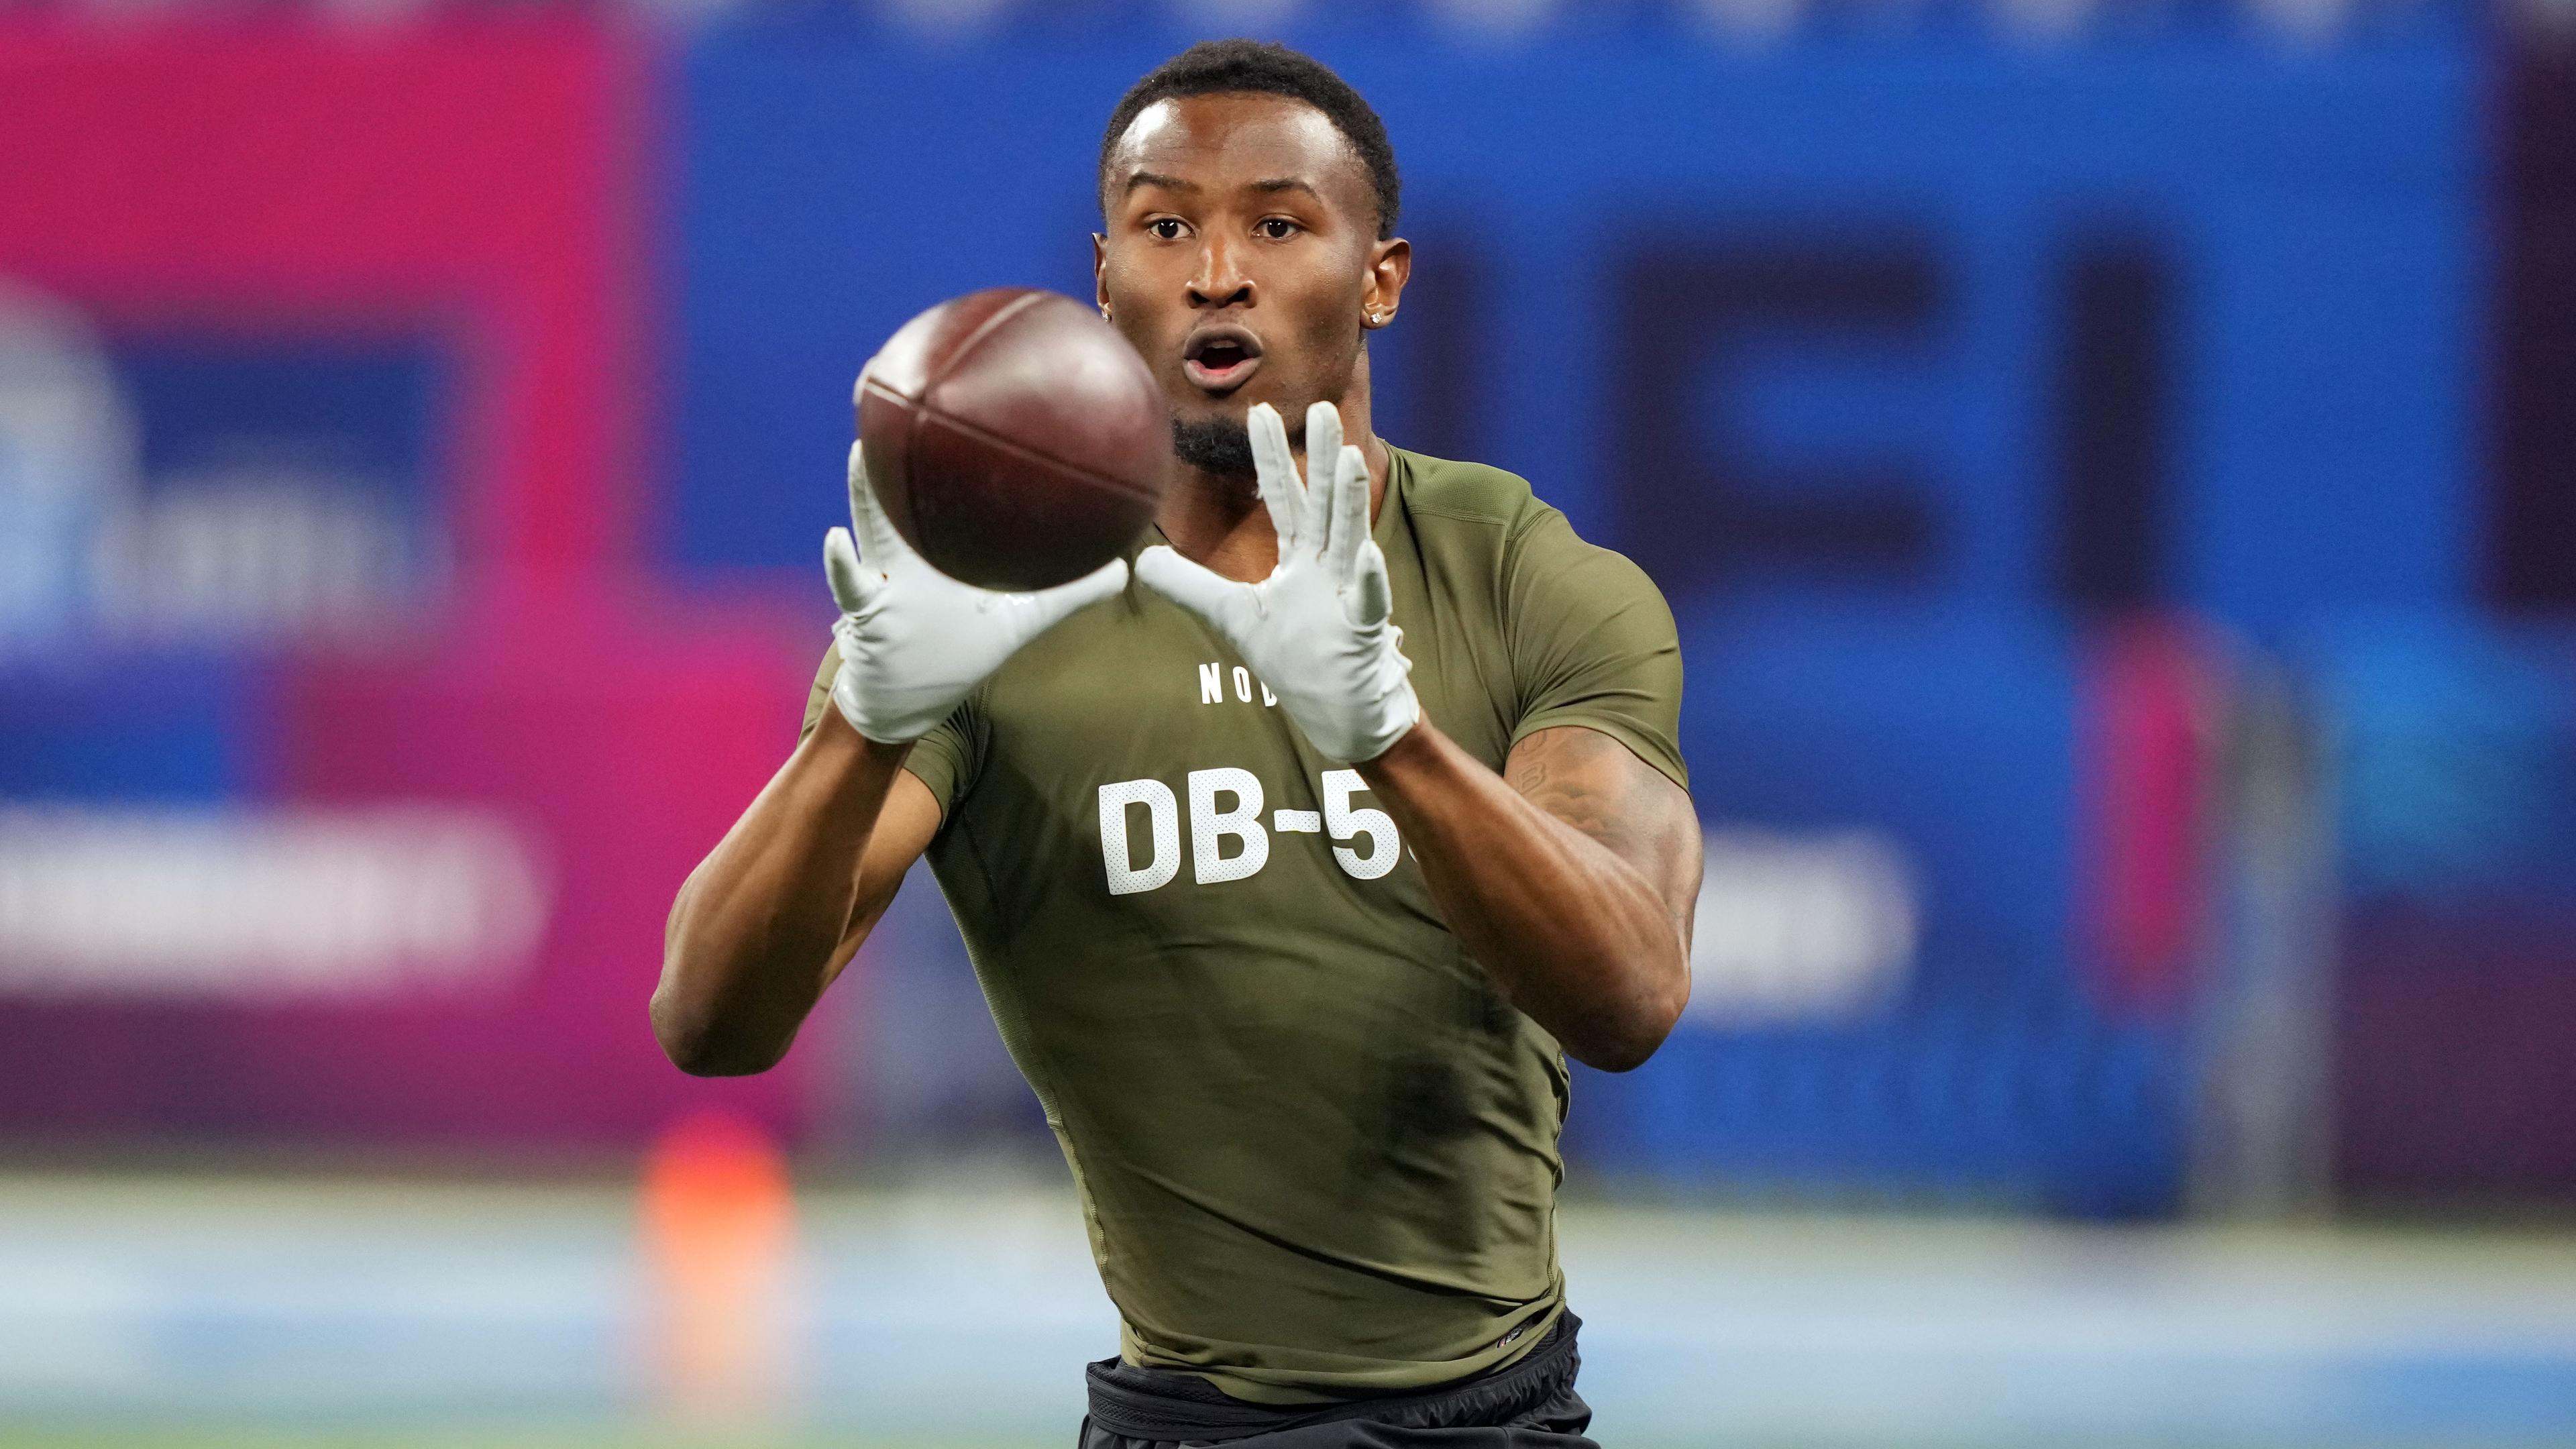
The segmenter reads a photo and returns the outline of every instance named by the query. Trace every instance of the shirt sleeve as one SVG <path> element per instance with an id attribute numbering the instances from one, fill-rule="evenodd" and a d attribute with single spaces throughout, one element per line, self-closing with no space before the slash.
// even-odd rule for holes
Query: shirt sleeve
<path id="1" fill-rule="evenodd" d="M 1664 598 L 1642 569 L 1621 554 L 1582 541 L 1561 512 L 1548 508 L 1506 548 L 1504 612 L 1519 712 L 1511 737 L 1513 744 L 1540 730 L 1571 725 L 1595 729 L 1620 741 L 1641 759 L 1686 789 L 1689 777 L 1678 743 L 1682 669 L 1676 624 Z"/>
<path id="2" fill-rule="evenodd" d="M 973 743 L 979 738 L 973 696 L 915 743 L 903 766 L 927 786 L 939 804 L 943 828 L 953 805 L 971 787 L 981 758 Z M 811 688 L 798 738 L 799 742 L 816 727 L 825 709 L 831 708 L 830 693 L 840 662 L 836 644 L 826 650 Z"/>

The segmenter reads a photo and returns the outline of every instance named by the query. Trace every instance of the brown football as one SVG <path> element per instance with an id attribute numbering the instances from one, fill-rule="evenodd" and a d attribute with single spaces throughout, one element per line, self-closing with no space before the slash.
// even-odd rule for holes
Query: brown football
<path id="1" fill-rule="evenodd" d="M 958 580 L 994 589 L 1029 590 L 1071 581 L 1123 553 L 1153 518 L 1171 459 L 1168 409 L 1145 361 L 1095 310 L 1059 293 L 998 287 L 954 299 L 922 313 L 898 330 L 860 374 L 855 400 L 859 436 L 871 486 L 893 527 L 936 568 Z"/>

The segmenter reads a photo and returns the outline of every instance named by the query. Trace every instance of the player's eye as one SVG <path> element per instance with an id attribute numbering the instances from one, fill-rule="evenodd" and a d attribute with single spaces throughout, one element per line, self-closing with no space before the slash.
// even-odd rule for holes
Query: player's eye
<path id="1" fill-rule="evenodd" d="M 1155 219 L 1147 223 L 1148 230 L 1159 239 L 1168 240 L 1177 240 L 1183 233 L 1183 224 L 1176 218 L 1164 217 Z"/>
<path id="2" fill-rule="evenodd" d="M 1256 227 L 1256 231 L 1265 238 L 1273 240 L 1285 240 L 1301 229 L 1297 223 L 1289 219 L 1278 217 L 1264 218 Z"/>

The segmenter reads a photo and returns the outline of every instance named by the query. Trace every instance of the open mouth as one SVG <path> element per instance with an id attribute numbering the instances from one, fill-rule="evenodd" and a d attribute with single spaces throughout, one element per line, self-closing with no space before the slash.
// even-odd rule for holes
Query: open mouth
<path id="1" fill-rule="evenodd" d="M 1259 340 L 1249 329 L 1231 324 L 1203 328 L 1192 333 L 1184 347 L 1183 370 L 1193 384 L 1210 394 L 1221 395 L 1240 387 L 1259 367 L 1262 354 Z"/>

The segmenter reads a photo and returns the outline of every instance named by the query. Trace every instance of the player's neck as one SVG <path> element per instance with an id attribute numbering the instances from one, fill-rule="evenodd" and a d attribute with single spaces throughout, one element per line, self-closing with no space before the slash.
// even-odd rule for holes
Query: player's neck
<path id="1" fill-rule="evenodd" d="M 1266 578 L 1277 563 L 1277 534 L 1252 477 L 1215 473 L 1178 462 L 1155 522 L 1180 553 L 1222 575 L 1248 582 Z M 1386 445 L 1369 428 L 1364 406 L 1344 409 L 1348 440 L 1361 448 L 1371 475 L 1371 517 L 1373 522 L 1384 500 L 1391 461 Z M 1296 455 L 1300 476 L 1306 476 L 1307 460 L 1301 448 Z"/>

